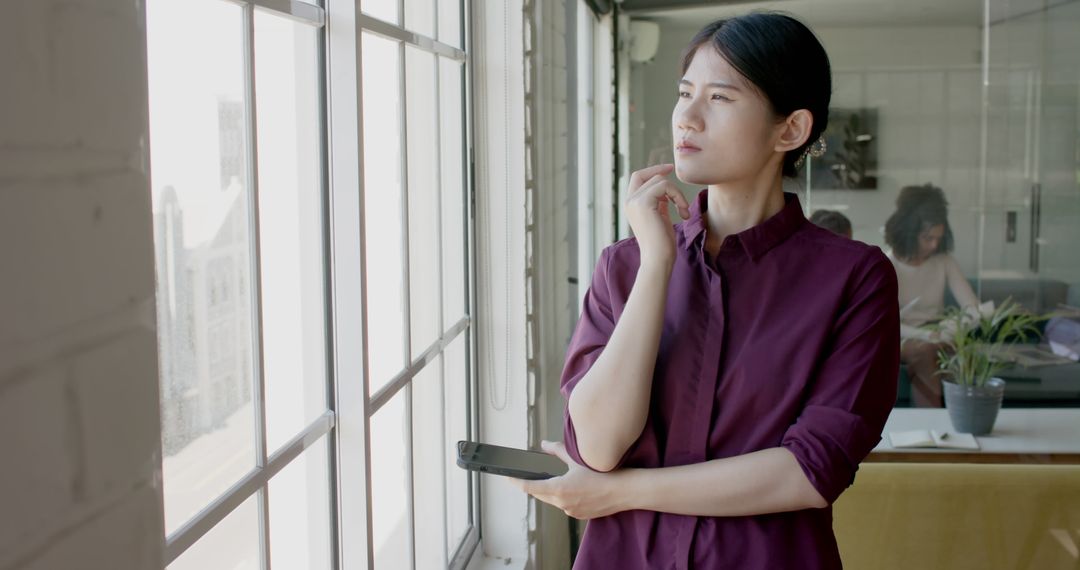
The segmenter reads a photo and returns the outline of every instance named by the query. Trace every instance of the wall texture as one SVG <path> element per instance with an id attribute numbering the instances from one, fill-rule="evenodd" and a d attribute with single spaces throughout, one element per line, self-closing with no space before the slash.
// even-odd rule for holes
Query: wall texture
<path id="1" fill-rule="evenodd" d="M 160 444 L 156 338 L 154 320 L 154 269 L 149 178 L 144 16 L 142 3 L 110 0 L 16 0 L 0 7 L 0 68 L 4 74 L 0 97 L 0 262 L 3 268 L 0 301 L 0 432 L 6 435 L 0 451 L 0 570 L 76 568 L 144 569 L 161 567 L 162 539 Z"/>

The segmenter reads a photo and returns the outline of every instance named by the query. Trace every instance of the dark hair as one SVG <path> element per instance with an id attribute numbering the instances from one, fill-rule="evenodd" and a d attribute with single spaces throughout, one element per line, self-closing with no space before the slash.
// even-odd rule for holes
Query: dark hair
<path id="1" fill-rule="evenodd" d="M 814 116 L 810 136 L 803 145 L 786 153 L 782 170 L 783 176 L 794 177 L 797 172 L 795 164 L 806 148 L 815 142 L 827 126 L 831 93 L 831 71 L 827 54 L 815 35 L 801 22 L 786 14 L 763 12 L 757 12 L 746 15 L 713 21 L 695 35 L 683 52 L 681 71 L 684 75 L 699 47 L 709 44 L 762 94 L 778 117 L 786 117 L 796 110 L 806 109 Z"/>
<path id="2" fill-rule="evenodd" d="M 820 209 L 813 212 L 808 220 L 818 226 L 828 230 L 836 234 L 847 237 L 851 235 L 852 231 L 852 227 L 849 219 L 841 213 L 837 211 Z"/>
<path id="3" fill-rule="evenodd" d="M 944 235 L 935 253 L 946 253 L 952 251 L 954 242 L 952 232 L 947 219 L 947 211 L 948 203 L 942 189 L 928 183 L 921 186 L 909 186 L 902 188 L 896 203 L 897 209 L 888 219 L 885 226 L 885 241 L 893 250 L 894 255 L 901 259 L 908 259 L 918 253 L 918 240 L 921 232 L 938 225 L 944 226 Z"/>

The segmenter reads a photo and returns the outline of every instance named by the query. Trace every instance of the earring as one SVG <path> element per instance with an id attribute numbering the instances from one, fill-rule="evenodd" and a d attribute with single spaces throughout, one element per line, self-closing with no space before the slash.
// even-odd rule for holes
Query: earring
<path id="1" fill-rule="evenodd" d="M 819 158 L 823 156 L 827 149 L 827 145 L 823 135 L 811 145 L 804 149 L 804 150 L 795 164 L 795 168 L 800 169 L 808 153 L 812 158 Z"/>
<path id="2" fill-rule="evenodd" d="M 801 168 L 807 154 L 807 150 L 804 150 L 800 155 L 800 156 L 796 161 L 794 165 L 795 169 L 797 170 Z"/>

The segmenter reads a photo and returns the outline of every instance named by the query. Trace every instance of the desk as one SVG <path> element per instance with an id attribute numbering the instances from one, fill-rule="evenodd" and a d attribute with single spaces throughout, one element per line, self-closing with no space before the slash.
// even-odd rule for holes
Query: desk
<path id="1" fill-rule="evenodd" d="M 1001 409 L 993 431 L 990 435 L 976 437 L 981 449 L 976 451 L 945 449 L 908 448 L 898 449 L 892 447 L 888 437 L 889 431 L 905 431 L 919 429 L 933 429 L 941 431 L 954 431 L 946 409 L 919 409 L 899 408 L 893 410 L 883 431 L 882 440 L 865 461 L 870 462 L 893 463 L 1022 463 L 1045 464 L 1049 463 L 1080 464 L 1080 409 Z"/>
<path id="2" fill-rule="evenodd" d="M 1006 381 L 1005 407 L 1054 406 L 1080 406 L 1080 363 L 1066 363 L 1033 367 L 1011 366 L 995 374 Z"/>

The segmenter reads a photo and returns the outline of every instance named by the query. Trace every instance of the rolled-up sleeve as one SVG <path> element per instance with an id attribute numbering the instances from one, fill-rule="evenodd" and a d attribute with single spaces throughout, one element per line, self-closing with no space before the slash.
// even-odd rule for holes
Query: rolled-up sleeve
<path id="1" fill-rule="evenodd" d="M 608 269 L 609 249 L 605 248 L 601 254 L 594 271 L 591 284 L 584 297 L 582 311 L 568 347 L 560 382 L 560 391 L 568 402 L 571 393 L 578 382 L 582 379 L 599 357 L 614 330 L 615 322 L 609 295 L 608 280 Z M 585 465 L 579 453 L 575 431 L 567 406 L 564 410 L 564 443 L 570 456 L 580 464 Z"/>
<path id="2" fill-rule="evenodd" d="M 861 269 L 854 271 L 846 303 L 841 307 L 833 328 L 832 341 L 813 381 L 806 404 L 795 424 L 786 431 L 781 445 L 793 453 L 809 481 L 830 505 L 853 481 L 859 464 L 880 441 L 882 429 L 895 402 L 899 362 L 899 321 L 897 279 L 892 265 L 880 251 L 875 249 L 861 264 Z"/>

